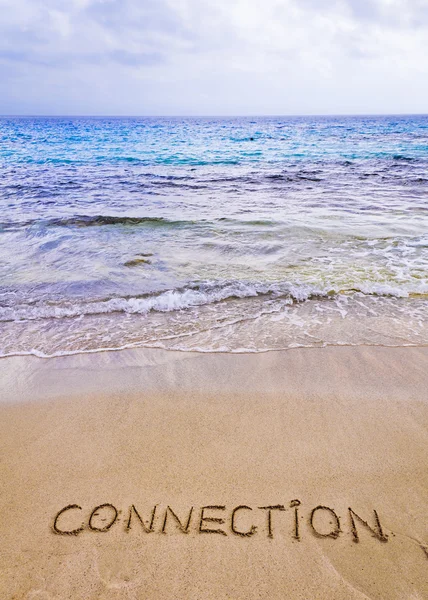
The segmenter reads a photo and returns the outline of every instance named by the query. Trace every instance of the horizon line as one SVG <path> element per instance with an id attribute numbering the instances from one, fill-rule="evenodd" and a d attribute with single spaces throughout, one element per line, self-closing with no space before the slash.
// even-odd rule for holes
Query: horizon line
<path id="1" fill-rule="evenodd" d="M 70 114 L 25 113 L 7 114 L 0 114 L 0 118 L 65 118 L 160 118 L 215 118 L 220 119 L 243 118 L 290 118 L 313 117 L 385 117 L 428 116 L 428 113 L 407 113 L 394 112 L 390 113 L 305 113 L 275 114 L 205 114 L 201 115 L 193 114 L 105 114 L 86 114 L 82 113 Z"/>

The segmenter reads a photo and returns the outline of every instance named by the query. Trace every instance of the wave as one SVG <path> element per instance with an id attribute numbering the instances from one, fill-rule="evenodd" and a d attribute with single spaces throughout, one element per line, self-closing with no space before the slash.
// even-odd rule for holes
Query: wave
<path id="1" fill-rule="evenodd" d="M 244 226 L 260 225 L 271 226 L 279 224 L 280 222 L 265 219 L 245 220 L 235 219 L 227 217 L 220 217 L 211 221 L 205 219 L 197 220 L 180 220 L 168 219 L 164 217 L 142 217 L 97 215 L 93 216 L 89 215 L 78 215 L 69 217 L 44 219 L 36 219 L 24 221 L 12 221 L 0 223 L 0 231 L 8 231 L 22 228 L 39 226 L 42 227 L 75 227 L 79 228 L 90 227 L 96 227 L 117 225 L 128 226 L 143 226 L 173 228 L 184 227 L 191 227 L 216 223 L 237 224 Z"/>
<path id="2" fill-rule="evenodd" d="M 283 346 L 262 348 L 240 347 L 235 349 L 227 348 L 208 348 L 195 346 L 190 349 L 184 346 L 175 346 L 171 349 L 175 352 L 191 352 L 201 354 L 262 354 L 279 351 L 283 352 L 298 349 L 310 348 L 349 347 L 374 347 L 395 348 L 410 347 L 423 348 L 428 347 L 428 344 L 417 342 L 409 342 L 397 344 L 382 342 L 363 343 L 359 342 L 322 342 L 315 346 L 313 342 L 295 343 Z M 161 342 L 148 343 L 136 342 L 127 344 L 109 347 L 99 347 L 88 349 L 64 350 L 59 350 L 48 353 L 42 351 L 34 348 L 27 351 L 0 352 L 0 359 L 15 357 L 33 357 L 41 359 L 48 359 L 82 355 L 83 354 L 97 354 L 107 352 L 116 352 L 126 350 L 146 349 L 155 350 L 172 350 Z"/>
<path id="3" fill-rule="evenodd" d="M 91 227 L 112 226 L 116 225 L 123 226 L 142 226 L 171 228 L 203 226 L 213 225 L 217 223 L 230 225 L 251 226 L 264 226 L 271 227 L 283 224 L 283 222 L 269 219 L 236 219 L 229 217 L 219 217 L 212 220 L 204 219 L 197 220 L 185 219 L 170 219 L 163 217 L 144 217 L 97 215 L 77 215 L 68 217 L 44 219 L 36 219 L 24 221 L 18 221 L 0 222 L 0 231 L 9 231 L 22 228 L 35 227 L 75 227 L 80 228 Z"/>
<path id="4" fill-rule="evenodd" d="M 146 315 L 151 312 L 169 313 L 222 302 L 255 298 L 266 299 L 283 299 L 286 304 L 292 304 L 313 300 L 332 299 L 346 296 L 357 295 L 402 298 L 428 298 L 428 285 L 422 284 L 418 287 L 401 287 L 397 285 L 377 283 L 351 286 L 344 288 L 334 288 L 327 286 L 315 286 L 304 284 L 271 284 L 235 282 L 228 282 L 221 284 L 212 283 L 192 284 L 185 287 L 134 296 L 111 297 L 102 299 L 86 300 L 49 301 L 43 300 L 4 306 L 0 306 L 0 322 L 25 321 L 44 319 L 59 319 L 119 313 Z"/>
<path id="5" fill-rule="evenodd" d="M 172 220 L 162 217 L 133 217 L 129 216 L 89 215 L 76 215 L 76 216 L 57 218 L 52 218 L 44 220 L 40 219 L 36 219 L 24 221 L 6 222 L 0 223 L 0 229 L 4 231 L 25 227 L 39 226 L 50 227 L 92 227 L 112 225 L 123 225 L 128 226 L 145 225 L 163 227 L 169 227 L 192 226 L 197 224 L 197 221 L 187 220 Z"/>

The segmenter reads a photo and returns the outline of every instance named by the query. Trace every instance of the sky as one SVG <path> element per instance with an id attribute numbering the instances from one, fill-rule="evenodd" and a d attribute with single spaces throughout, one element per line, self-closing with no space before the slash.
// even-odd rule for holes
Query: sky
<path id="1" fill-rule="evenodd" d="M 0 0 L 0 114 L 91 115 L 258 115 L 428 113 L 428 0 Z"/>

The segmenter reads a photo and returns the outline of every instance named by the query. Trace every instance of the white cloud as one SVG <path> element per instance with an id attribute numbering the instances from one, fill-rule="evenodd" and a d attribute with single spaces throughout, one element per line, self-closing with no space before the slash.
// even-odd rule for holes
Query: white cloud
<path id="1" fill-rule="evenodd" d="M 366 112 L 428 112 L 428 65 L 426 60 L 428 32 L 428 0 L 97 0 L 96 0 L 0 0 L 0 113 L 89 114 L 267 114 Z"/>

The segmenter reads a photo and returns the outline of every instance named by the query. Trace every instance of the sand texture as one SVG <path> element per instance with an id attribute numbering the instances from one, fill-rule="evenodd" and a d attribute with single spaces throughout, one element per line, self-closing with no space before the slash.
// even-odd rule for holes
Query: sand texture
<path id="1" fill-rule="evenodd" d="M 29 356 L 0 360 L 0 600 L 131 600 L 374 599 L 428 599 L 428 348 L 340 348 L 293 350 L 250 355 L 209 355 L 151 350 L 124 351 L 44 360 Z"/>

